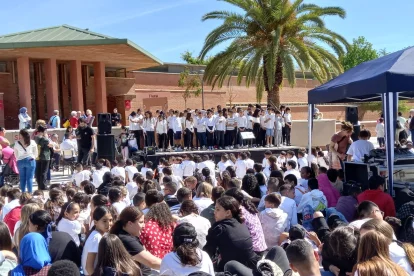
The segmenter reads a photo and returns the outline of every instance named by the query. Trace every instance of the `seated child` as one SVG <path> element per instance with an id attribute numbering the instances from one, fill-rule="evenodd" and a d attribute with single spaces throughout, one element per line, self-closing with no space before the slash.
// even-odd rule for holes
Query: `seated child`
<path id="1" fill-rule="evenodd" d="M 278 245 L 279 238 L 281 233 L 288 230 L 287 228 L 288 222 L 287 217 L 288 215 L 282 210 L 279 207 L 281 203 L 281 195 L 272 193 L 265 197 L 265 205 L 266 209 L 262 211 L 259 215 L 260 222 L 261 222 L 266 243 L 269 249 L 270 248 Z"/>
<path id="2" fill-rule="evenodd" d="M 84 170 L 82 165 L 81 163 L 77 163 L 75 166 L 75 169 L 74 173 L 72 177 L 72 181 L 76 186 L 80 187 L 81 182 L 85 180 L 90 180 L 90 178 L 92 173 L 88 170 Z"/>

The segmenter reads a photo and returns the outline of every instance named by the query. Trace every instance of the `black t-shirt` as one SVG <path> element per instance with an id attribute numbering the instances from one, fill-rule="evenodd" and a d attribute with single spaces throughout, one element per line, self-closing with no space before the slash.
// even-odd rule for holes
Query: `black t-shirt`
<path id="1" fill-rule="evenodd" d="M 78 138 L 79 146 L 79 147 L 84 148 L 92 148 L 92 137 L 94 134 L 94 132 L 92 128 L 88 126 L 81 128 L 80 127 L 76 130 L 76 134 L 79 139 Z"/>
<path id="2" fill-rule="evenodd" d="M 133 236 L 123 230 L 121 230 L 118 236 L 121 241 L 128 252 L 131 256 L 135 256 L 135 255 L 140 253 L 145 250 L 144 246 L 143 246 L 138 237 Z M 143 276 L 146 276 L 151 274 L 151 269 L 143 264 L 139 263 L 141 270 Z"/>
<path id="3" fill-rule="evenodd" d="M 112 113 L 111 116 L 112 126 L 117 126 L 118 123 L 120 123 L 121 119 L 122 118 L 120 113 Z"/>

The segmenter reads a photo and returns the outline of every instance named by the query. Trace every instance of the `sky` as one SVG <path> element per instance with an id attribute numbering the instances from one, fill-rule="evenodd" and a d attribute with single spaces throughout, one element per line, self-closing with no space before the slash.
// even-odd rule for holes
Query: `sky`
<path id="1" fill-rule="evenodd" d="M 164 62 L 182 62 L 180 54 L 187 50 L 197 55 L 202 47 L 206 36 L 212 29 L 219 25 L 221 21 L 210 21 L 202 22 L 201 18 L 205 13 L 216 10 L 228 10 L 237 11 L 230 5 L 222 1 L 212 0 L 124 0 L 120 1 L 106 0 L 36 0 L 21 0 L 16 2 L 12 1 L 3 1 L 2 6 L 2 24 L 0 24 L 0 34 L 5 34 L 65 24 L 107 35 L 117 38 L 127 38 L 140 46 Z M 312 3 L 322 6 L 340 6 L 346 10 L 348 16 L 344 19 L 326 17 L 326 26 L 342 35 L 349 41 L 359 36 L 365 36 L 370 43 L 377 49 L 386 49 L 389 53 L 414 45 L 414 33 L 411 20 L 414 7 L 414 0 L 304 0 L 308 3 Z M 211 52 L 212 55 L 226 47 L 223 45 Z"/>

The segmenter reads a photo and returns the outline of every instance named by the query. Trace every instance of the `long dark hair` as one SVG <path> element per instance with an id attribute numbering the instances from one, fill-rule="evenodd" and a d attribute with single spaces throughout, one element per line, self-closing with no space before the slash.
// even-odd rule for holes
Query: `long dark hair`
<path id="1" fill-rule="evenodd" d="M 134 222 L 140 219 L 143 215 L 143 214 L 138 208 L 133 206 L 129 206 L 129 207 L 124 208 L 122 212 L 120 214 L 117 221 L 114 223 L 109 232 L 112 234 L 119 235 L 119 234 L 123 228 L 129 221 Z"/>
<path id="2" fill-rule="evenodd" d="M 239 223 L 243 223 L 244 221 L 244 217 L 243 219 L 242 215 L 239 202 L 233 197 L 225 195 L 221 197 L 216 201 L 216 204 L 218 204 L 226 210 L 230 210 L 233 218 L 237 220 Z"/>
<path id="3" fill-rule="evenodd" d="M 49 198 L 44 205 L 45 210 L 48 211 L 52 219 L 55 217 L 55 212 L 54 208 L 55 206 L 61 208 L 64 204 L 63 193 L 64 192 L 56 188 L 52 188 L 49 192 Z"/>
<path id="4" fill-rule="evenodd" d="M 261 194 L 260 187 L 258 183 L 258 181 L 255 175 L 251 174 L 247 174 L 243 177 L 242 182 L 242 189 L 250 195 L 250 196 L 258 198 L 261 198 Z"/>
<path id="5" fill-rule="evenodd" d="M 249 213 L 253 214 L 257 214 L 258 212 L 257 208 L 256 207 L 250 200 L 245 198 L 243 194 L 239 188 L 231 188 L 225 192 L 225 195 L 228 196 L 232 197 L 236 200 L 237 200 L 239 204 L 243 206 Z"/>
<path id="6" fill-rule="evenodd" d="M 158 223 L 159 226 L 164 230 L 170 227 L 173 227 L 174 223 L 174 221 L 171 212 L 166 203 L 162 202 L 158 203 L 155 203 L 155 204 L 151 206 L 149 211 L 145 217 L 145 221 L 148 222 L 149 220 L 153 220 Z"/>
<path id="7" fill-rule="evenodd" d="M 212 185 L 213 185 L 213 181 L 211 176 L 210 175 L 210 169 L 208 167 L 204 167 L 201 171 L 202 175 L 203 174 L 205 181 L 206 182 Z"/>
<path id="8" fill-rule="evenodd" d="M 98 221 L 103 218 L 106 214 L 110 213 L 112 217 L 113 216 L 113 212 L 106 206 L 99 206 L 97 207 L 96 207 L 93 213 L 92 218 L 94 221 Z M 94 225 L 91 229 L 87 236 L 85 240 L 87 240 L 88 239 L 90 234 L 96 229 L 96 225 Z"/>
<path id="9" fill-rule="evenodd" d="M 199 245 L 199 242 L 197 238 L 197 233 L 193 225 L 187 222 L 183 222 L 178 225 L 174 230 L 173 235 L 173 250 L 179 258 L 183 266 L 194 266 L 198 265 L 201 261 L 200 257 L 197 253 L 197 249 Z"/>
<path id="10" fill-rule="evenodd" d="M 19 132 L 19 133 L 23 138 L 24 143 L 26 146 L 30 145 L 30 136 L 29 132 L 25 129 L 21 129 Z"/>
<path id="11" fill-rule="evenodd" d="M 12 249 L 12 242 L 9 229 L 5 223 L 4 222 L 0 222 L 0 250 L 4 250 L 11 251 Z"/>
<path id="12" fill-rule="evenodd" d="M 128 252 L 119 238 L 115 235 L 111 234 L 108 234 L 103 236 L 99 243 L 97 263 L 95 270 L 92 276 L 98 276 L 103 275 L 104 268 L 107 267 L 115 269 L 117 275 L 141 275 L 140 269 L 136 263 L 131 259 Z"/>

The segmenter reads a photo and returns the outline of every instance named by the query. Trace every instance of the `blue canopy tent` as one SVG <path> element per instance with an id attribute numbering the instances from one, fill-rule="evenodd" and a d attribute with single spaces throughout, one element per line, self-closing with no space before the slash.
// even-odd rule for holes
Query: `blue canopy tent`
<path id="1" fill-rule="evenodd" d="M 309 120 L 309 152 L 312 144 L 313 112 L 315 104 L 322 103 L 333 103 L 382 101 L 383 103 L 386 137 L 386 149 L 394 149 L 395 135 L 396 117 L 398 109 L 398 98 L 410 99 L 414 97 L 414 47 L 411 47 L 374 60 L 363 63 L 349 70 L 328 82 L 320 86 L 313 89 L 308 92 L 308 100 L 309 108 L 308 112 Z M 386 150 L 389 191 L 391 194 L 393 190 L 394 150 Z"/>

